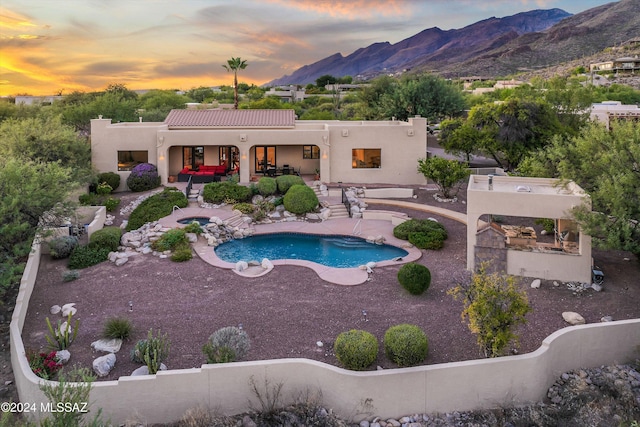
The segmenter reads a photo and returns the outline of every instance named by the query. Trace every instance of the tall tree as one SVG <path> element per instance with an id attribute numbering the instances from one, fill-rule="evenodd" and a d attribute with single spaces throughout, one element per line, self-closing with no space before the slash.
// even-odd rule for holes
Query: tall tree
<path id="1" fill-rule="evenodd" d="M 239 57 L 233 57 L 227 61 L 227 64 L 221 65 L 229 72 L 234 72 L 234 109 L 238 109 L 238 85 L 237 76 L 238 70 L 242 70 L 246 68 L 248 64 L 246 60 L 243 60 Z"/>

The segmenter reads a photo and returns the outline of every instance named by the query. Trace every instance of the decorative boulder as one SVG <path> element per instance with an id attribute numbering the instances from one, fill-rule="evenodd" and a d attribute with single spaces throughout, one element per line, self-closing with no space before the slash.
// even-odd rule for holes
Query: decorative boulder
<path id="1" fill-rule="evenodd" d="M 58 362 L 59 363 L 63 365 L 67 363 L 70 359 L 71 355 L 69 351 L 67 350 L 58 350 L 60 351 L 56 351 L 56 353 L 55 357 Z"/>
<path id="2" fill-rule="evenodd" d="M 114 367 L 116 362 L 116 355 L 113 353 L 109 353 L 105 355 L 97 358 L 93 362 L 93 370 L 99 377 L 103 377 L 109 374 Z"/>
<path id="3" fill-rule="evenodd" d="M 64 317 L 68 317 L 69 314 L 74 315 L 78 311 L 75 307 L 75 303 L 70 303 L 63 305 L 61 308 L 61 315 Z"/>
<path id="4" fill-rule="evenodd" d="M 579 314 L 574 312 L 563 312 L 562 315 L 563 319 L 568 323 L 572 325 L 576 325 L 585 324 L 586 322 L 584 318 Z"/>
<path id="5" fill-rule="evenodd" d="M 272 263 L 269 259 L 265 258 L 264 258 L 261 263 L 262 268 L 267 269 L 271 269 L 273 268 L 273 264 Z"/>
<path id="6" fill-rule="evenodd" d="M 541 280 L 540 279 L 537 279 L 533 280 L 530 286 L 532 286 L 530 287 L 536 289 L 540 288 L 541 284 Z"/>
<path id="7" fill-rule="evenodd" d="M 246 270 L 248 267 L 248 263 L 244 261 L 238 261 L 235 266 L 235 270 L 239 272 Z"/>
<path id="8" fill-rule="evenodd" d="M 60 313 L 61 309 L 62 308 L 58 305 L 53 305 L 50 309 L 50 314 L 54 315 Z"/>
<path id="9" fill-rule="evenodd" d="M 131 376 L 142 376 L 149 375 L 149 371 L 147 366 L 146 365 L 138 368 L 134 370 L 131 374 Z M 161 362 L 160 369 L 158 369 L 162 371 L 167 370 L 167 367 L 162 363 Z"/>
<path id="10" fill-rule="evenodd" d="M 120 350 L 122 343 L 122 339 L 115 338 L 113 339 L 100 339 L 91 343 L 91 347 L 96 351 L 101 351 L 111 353 L 116 353 Z"/>

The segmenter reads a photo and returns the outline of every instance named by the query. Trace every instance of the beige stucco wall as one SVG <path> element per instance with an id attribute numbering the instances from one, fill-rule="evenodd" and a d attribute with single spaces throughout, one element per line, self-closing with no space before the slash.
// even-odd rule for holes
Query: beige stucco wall
<path id="1" fill-rule="evenodd" d="M 408 122 L 392 121 L 365 122 L 355 121 L 296 121 L 295 127 L 283 129 L 273 128 L 191 129 L 171 130 L 162 123 L 127 123 L 111 124 L 109 119 L 95 119 L 91 121 L 92 163 L 100 173 L 111 171 L 121 174 L 122 184 L 118 190 L 125 190 L 128 171 L 117 172 L 117 152 L 124 150 L 143 150 L 148 152 L 150 163 L 156 164 L 163 184 L 167 184 L 167 176 L 178 174 L 182 164 L 181 146 L 205 146 L 205 164 L 219 164 L 217 146 L 237 146 L 240 152 L 240 181 L 247 184 L 254 170 L 256 146 L 277 146 L 277 166 L 288 164 L 306 174 L 312 174 L 316 168 L 320 169 L 322 181 L 331 182 L 414 184 L 425 184 L 425 177 L 417 172 L 417 159 L 426 157 L 426 118 L 411 118 Z M 352 169 L 352 152 L 354 148 L 381 148 L 381 167 L 374 169 Z M 302 145 L 315 145 L 320 147 L 320 159 L 302 159 Z"/>
<path id="2" fill-rule="evenodd" d="M 562 187 L 557 180 L 537 178 L 493 176 L 493 190 L 488 189 L 489 176 L 471 175 L 467 191 L 467 269 L 475 270 L 474 249 L 480 216 L 489 214 L 535 218 L 546 218 L 567 219 L 571 218 L 571 209 L 584 203 L 589 203 L 589 199 L 580 187 L 570 182 L 567 187 Z M 547 253 L 527 251 L 509 250 L 507 256 L 507 273 L 520 276 L 535 277 L 554 280 L 591 282 L 591 237 L 581 232 L 579 232 L 579 254 Z M 518 185 L 531 187 L 532 192 L 519 192 L 515 190 Z"/>

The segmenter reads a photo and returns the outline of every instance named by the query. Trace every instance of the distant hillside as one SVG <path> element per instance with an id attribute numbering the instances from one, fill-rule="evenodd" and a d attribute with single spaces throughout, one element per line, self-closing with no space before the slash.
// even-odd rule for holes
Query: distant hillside
<path id="1" fill-rule="evenodd" d="M 503 18 L 489 18 L 463 28 L 445 31 L 438 28 L 430 28 L 395 44 L 378 43 L 359 49 L 345 57 L 338 53 L 297 70 L 290 75 L 274 80 L 266 85 L 297 84 L 314 83 L 319 76 L 326 74 L 337 76 L 351 75 L 355 78 L 370 78 L 383 73 L 434 71 L 446 77 L 470 76 L 497 77 L 544 68 L 591 55 L 606 48 L 640 37 L 640 0 L 622 0 L 601 6 L 573 15 L 559 9 L 529 11 Z"/>

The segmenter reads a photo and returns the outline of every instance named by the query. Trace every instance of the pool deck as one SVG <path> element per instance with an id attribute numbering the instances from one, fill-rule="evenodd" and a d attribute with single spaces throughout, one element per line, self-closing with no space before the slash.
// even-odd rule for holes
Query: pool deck
<path id="1" fill-rule="evenodd" d="M 253 224 L 254 234 L 263 234 L 287 232 L 297 232 L 310 234 L 333 235 L 356 235 L 363 238 L 381 236 L 385 237 L 385 243 L 405 249 L 409 254 L 400 261 L 383 261 L 375 263 L 377 267 L 401 264 L 417 260 L 422 256 L 422 251 L 402 240 L 393 237 L 393 226 L 390 221 L 380 220 L 370 220 L 347 218 L 341 218 L 317 222 L 295 221 L 286 221 L 268 224 Z M 281 260 L 270 260 L 274 267 L 281 265 L 297 265 L 306 267 L 315 271 L 321 279 L 327 282 L 340 285 L 357 285 L 366 282 L 369 277 L 366 269 L 354 268 L 334 268 L 304 260 L 283 259 Z M 272 269 L 265 269 L 261 266 L 253 266 L 246 270 L 239 272 L 235 270 L 235 264 L 226 262 L 218 258 L 213 249 L 204 239 L 199 238 L 193 247 L 199 257 L 207 263 L 213 266 L 232 270 L 238 275 L 249 278 L 262 276 L 269 273 Z M 199 208 L 184 208 L 159 221 L 166 227 L 173 227 L 184 226 L 176 221 L 188 217 L 211 217 L 215 216 L 225 220 L 233 215 L 231 207 L 225 206 L 217 209 Z M 375 274 L 375 266 L 371 274 Z"/>

